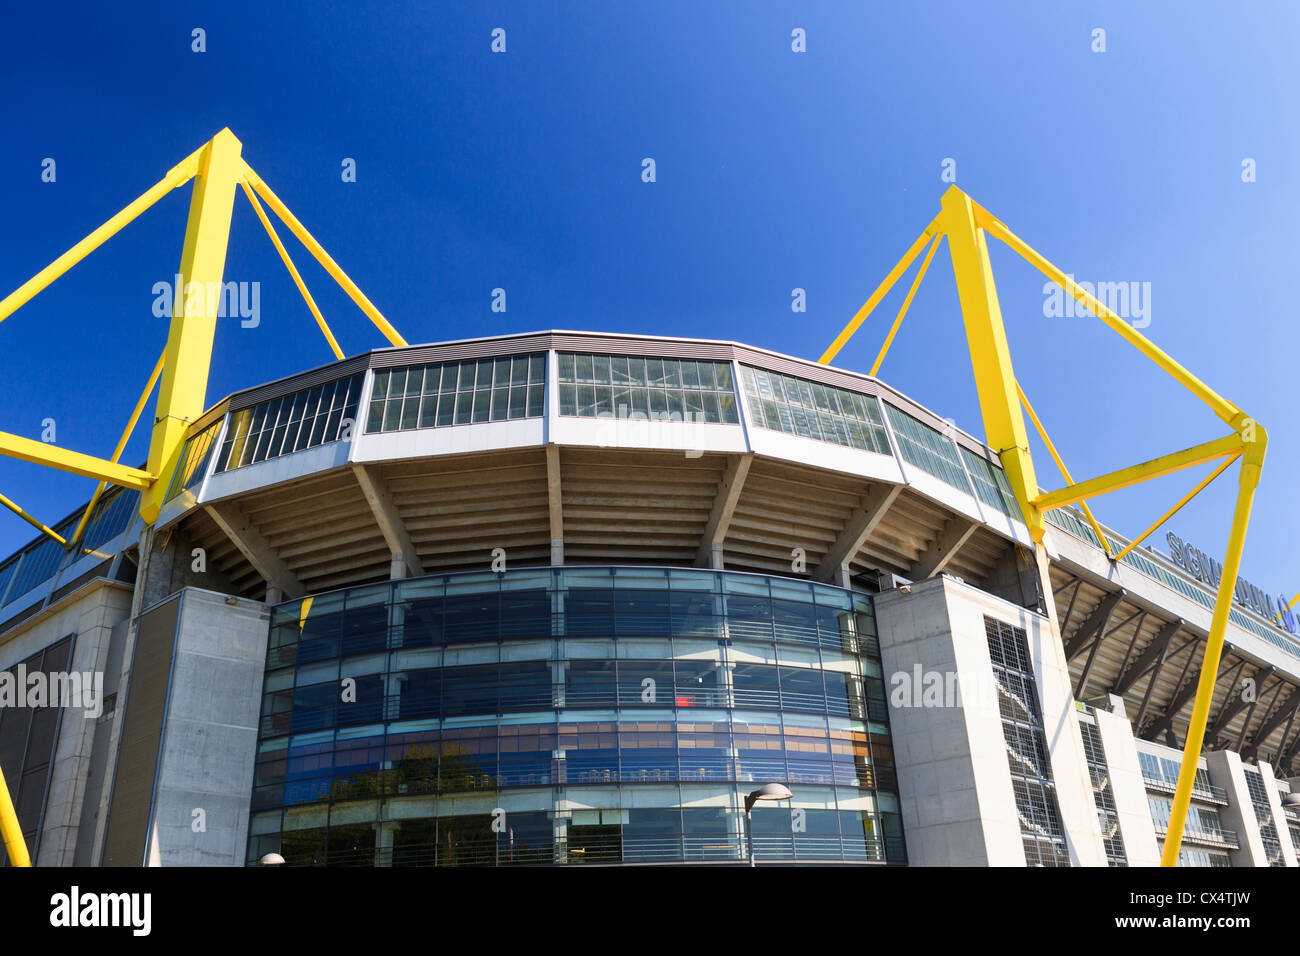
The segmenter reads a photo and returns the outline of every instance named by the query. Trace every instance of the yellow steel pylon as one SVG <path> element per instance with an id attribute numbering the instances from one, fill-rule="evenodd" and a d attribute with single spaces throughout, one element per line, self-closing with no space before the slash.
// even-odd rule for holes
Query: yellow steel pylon
<path id="1" fill-rule="evenodd" d="M 241 156 L 241 142 L 226 128 L 170 170 L 161 180 L 0 302 L 1 322 L 174 189 L 194 181 L 180 267 L 181 287 L 173 291 L 174 310 L 164 351 L 111 458 L 105 459 L 0 431 L 0 454 L 97 479 L 100 483 L 72 539 L 65 539 L 1 494 L 0 503 L 69 549 L 77 546 L 93 508 L 106 483 L 142 491 L 140 513 L 148 525 L 156 522 L 190 425 L 204 413 L 208 376 L 221 296 L 223 274 L 236 187 L 245 193 L 337 358 L 343 357 L 340 349 L 256 197 L 260 197 L 364 313 L 392 345 L 407 345 L 405 340 Z M 160 383 L 148 458 L 144 470 L 125 466 L 118 462 L 155 382 Z M 17 866 L 31 865 L 9 793 L 0 775 L 0 829 L 10 861 Z"/>
<path id="2" fill-rule="evenodd" d="M 1267 448 L 1267 431 L 1166 354 L 953 185 L 942 198 L 940 211 L 818 361 L 829 364 L 929 242 L 929 251 L 873 366 L 875 376 L 940 239 L 947 236 L 988 445 L 998 453 L 1034 544 L 1041 583 L 1048 602 L 1052 593 L 1042 541 L 1046 531 L 1045 512 L 1077 502 L 1082 505 L 1109 557 L 1109 543 L 1087 507 L 1087 499 L 1209 461 L 1225 461 L 1112 561 L 1117 561 L 1239 458 L 1242 462 L 1238 494 L 1162 858 L 1162 866 L 1176 865 L 1238 573 L 1254 495 Z M 1013 369 L 987 248 L 987 237 L 1000 239 L 1205 403 L 1232 431 L 1209 442 L 1081 482 L 1074 482 L 1018 384 Z M 1028 412 L 1068 485 L 1046 494 L 1037 485 L 1022 408 Z M 1059 627 L 1049 604 L 1048 609 L 1053 628 Z"/>

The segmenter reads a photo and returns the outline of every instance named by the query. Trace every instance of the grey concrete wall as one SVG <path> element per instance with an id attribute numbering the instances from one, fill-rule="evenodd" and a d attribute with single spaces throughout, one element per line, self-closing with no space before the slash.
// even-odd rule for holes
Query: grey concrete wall
<path id="1" fill-rule="evenodd" d="M 1063 651 L 1046 618 L 942 574 L 902 590 L 888 591 L 876 597 L 876 608 L 909 857 L 915 865 L 1026 865 L 984 624 L 984 615 L 1025 629 L 1041 703 L 1060 809 L 1073 864 L 1104 867 L 1106 861 Z M 956 675 L 961 694 L 939 706 L 927 706 L 925 698 L 905 700 L 915 684 L 918 664 L 921 674 Z"/>
<path id="2" fill-rule="evenodd" d="M 1228 851 L 1233 866 L 1268 866 L 1267 857 L 1259 832 L 1240 756 L 1234 751 L 1211 751 L 1206 756 L 1206 768 L 1213 785 L 1226 789 L 1230 805 L 1218 808 L 1224 826 L 1237 832 L 1240 845 L 1238 851 Z"/>
<path id="3" fill-rule="evenodd" d="M 69 635 L 75 635 L 70 669 L 81 674 L 103 674 L 108 663 L 112 632 L 129 615 L 131 588 L 118 582 L 96 581 L 14 629 L 0 642 L 0 668 L 6 668 Z M 61 717 L 53 767 L 48 784 L 40 842 L 34 863 L 41 866 L 72 866 L 80 831 L 88 776 L 97 733 L 103 725 L 80 707 L 67 707 Z M 103 694 L 112 694 L 112 681 L 105 679 Z"/>
<path id="4" fill-rule="evenodd" d="M 187 587 L 182 593 L 177 645 L 163 733 L 162 757 L 155 794 L 146 859 L 150 865 L 243 865 L 244 859 L 270 610 L 263 604 Z"/>

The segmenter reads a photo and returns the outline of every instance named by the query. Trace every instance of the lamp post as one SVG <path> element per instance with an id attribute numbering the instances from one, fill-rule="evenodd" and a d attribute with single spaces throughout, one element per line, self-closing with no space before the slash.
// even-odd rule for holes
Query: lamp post
<path id="1" fill-rule="evenodd" d="M 753 849 L 753 839 L 752 810 L 755 803 L 761 801 L 777 801 L 791 799 L 793 794 L 786 785 L 775 783 L 769 783 L 748 794 L 745 799 L 746 824 L 749 862 L 751 867 L 756 866 Z"/>

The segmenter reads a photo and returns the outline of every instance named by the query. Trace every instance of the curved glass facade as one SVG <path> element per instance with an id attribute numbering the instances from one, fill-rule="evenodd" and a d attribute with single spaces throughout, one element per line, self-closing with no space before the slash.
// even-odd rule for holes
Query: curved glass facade
<path id="1" fill-rule="evenodd" d="M 757 805 L 753 814 L 755 857 L 767 861 L 893 863 L 905 860 L 874 617 L 870 597 L 833 587 L 753 574 L 643 567 L 565 567 L 427 577 L 335 592 L 277 606 L 272 617 L 248 847 L 250 863 L 275 850 L 291 865 L 483 865 L 746 860 L 744 795 L 765 782 L 787 783 L 795 795 L 788 803 Z"/>

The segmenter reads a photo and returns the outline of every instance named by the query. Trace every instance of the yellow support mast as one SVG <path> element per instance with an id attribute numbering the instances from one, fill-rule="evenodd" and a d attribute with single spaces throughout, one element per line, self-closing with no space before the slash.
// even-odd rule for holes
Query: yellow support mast
<path id="1" fill-rule="evenodd" d="M 241 143 L 229 129 L 223 129 L 140 196 L 0 302 L 0 323 L 177 187 L 194 180 L 179 273 L 181 286 L 173 291 L 173 313 L 165 349 L 110 460 L 0 431 L 0 454 L 99 480 L 98 487 L 70 543 L 1 495 L 0 504 L 67 546 L 77 545 L 105 482 L 142 491 L 140 513 L 148 526 L 157 521 L 190 425 L 203 414 L 216 326 L 223 290 L 223 275 L 236 187 L 242 187 L 337 359 L 343 356 L 340 348 L 259 203 L 259 195 L 392 345 L 406 345 L 404 338 L 243 159 Z M 156 380 L 160 384 L 146 468 L 138 469 L 117 462 Z M 17 866 L 31 865 L 8 789 L 0 775 L 0 830 L 10 861 Z"/>
<path id="2" fill-rule="evenodd" d="M 1092 517 L 1086 500 L 1211 460 L 1227 459 L 1161 518 L 1166 520 L 1238 458 L 1242 461 L 1238 494 L 1162 858 L 1163 867 L 1176 864 L 1232 602 L 1253 500 L 1267 448 L 1267 431 L 1079 286 L 1063 272 L 953 185 L 941 199 L 941 211 L 821 357 L 821 365 L 831 362 L 931 238 L 947 237 L 988 444 L 999 455 L 1034 544 L 1040 583 L 1052 629 L 1058 631 L 1044 542 L 1046 511 L 1078 502 Z M 1232 429 L 1232 434 L 1083 482 L 1073 481 L 1018 386 L 1014 373 L 987 248 L 988 235 L 1001 240 L 1202 401 Z M 1068 486 L 1045 494 L 1037 486 L 1022 407 L 1029 410 Z M 929 261 L 928 255 L 873 367 L 873 375 L 896 332 Z M 1105 537 L 1093 522 L 1104 548 L 1109 549 Z M 1150 534 L 1158 525 L 1148 528 L 1138 541 Z M 1132 544 L 1113 560 L 1127 555 Z"/>

